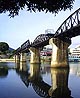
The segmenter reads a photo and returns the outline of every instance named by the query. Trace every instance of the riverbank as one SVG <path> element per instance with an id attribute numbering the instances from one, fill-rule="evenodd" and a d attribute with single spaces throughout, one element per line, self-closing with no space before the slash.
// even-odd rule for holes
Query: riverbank
<path id="1" fill-rule="evenodd" d="M 15 62 L 15 59 L 0 59 L 0 62 Z"/>

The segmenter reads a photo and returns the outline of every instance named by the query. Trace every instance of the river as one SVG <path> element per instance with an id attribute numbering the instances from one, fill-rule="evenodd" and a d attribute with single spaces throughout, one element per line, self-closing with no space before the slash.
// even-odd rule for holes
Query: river
<path id="1" fill-rule="evenodd" d="M 0 98 L 80 98 L 80 63 L 69 63 L 70 69 L 58 69 L 50 68 L 50 64 L 45 62 L 46 63 L 40 64 L 42 65 L 36 64 L 29 64 L 29 62 L 25 63 L 22 63 L 16 64 L 12 62 L 8 62 L 2 63 L 0 61 Z"/>

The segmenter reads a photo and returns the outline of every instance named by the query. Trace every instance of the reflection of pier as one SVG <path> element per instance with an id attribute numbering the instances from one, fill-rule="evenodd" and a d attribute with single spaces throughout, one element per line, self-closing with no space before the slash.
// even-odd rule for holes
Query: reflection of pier
<path id="1" fill-rule="evenodd" d="M 19 71 L 21 71 L 25 72 L 30 68 L 28 67 L 26 62 L 19 62 L 17 63 L 16 64 L 16 69 Z"/>
<path id="2" fill-rule="evenodd" d="M 48 90 L 49 90 L 51 86 L 44 82 L 42 78 L 40 68 L 40 64 L 31 64 L 30 67 L 30 81 L 32 85 L 33 88 L 37 94 L 41 97 L 48 98 L 49 97 Z"/>
<path id="3" fill-rule="evenodd" d="M 20 77 L 24 83 L 28 88 L 29 85 L 29 79 L 28 78 L 30 74 L 29 74 L 28 70 L 29 70 L 26 62 L 19 62 L 21 63 L 16 63 L 16 71 L 20 76 Z"/>
<path id="4" fill-rule="evenodd" d="M 51 68 L 51 76 L 52 84 L 51 86 L 45 82 L 44 81 L 42 77 L 40 69 L 40 65 L 38 64 L 31 64 L 30 67 L 30 72 L 29 74 L 27 69 L 24 74 L 24 71 L 20 72 L 20 76 L 22 80 L 27 87 L 29 87 L 29 84 L 31 84 L 31 85 L 35 91 L 40 97 L 49 98 L 72 98 L 71 96 L 71 92 L 68 87 L 68 79 L 69 69 L 55 69 Z"/>
<path id="5" fill-rule="evenodd" d="M 69 69 L 51 69 L 51 76 L 52 82 L 52 86 L 49 91 L 49 95 L 52 96 L 54 96 L 54 98 L 73 98 L 71 96 L 71 92 L 68 87 L 68 79 Z"/>
<path id="6" fill-rule="evenodd" d="M 30 75 L 28 71 L 29 70 L 23 70 L 21 71 L 18 63 L 18 67 L 19 69 L 17 71 L 19 75 L 20 73 L 20 77 L 24 83 L 28 88 L 29 84 L 31 84 L 36 93 L 41 97 L 48 98 L 49 97 L 48 90 L 49 90 L 51 86 L 46 83 L 42 80 L 42 77 L 40 71 L 40 65 L 38 64 L 31 64 L 30 67 Z M 25 67 L 27 67 L 26 63 L 24 68 L 28 69 Z M 20 66 L 22 66 L 21 64 Z M 22 67 L 22 69 L 23 69 L 23 68 Z"/>

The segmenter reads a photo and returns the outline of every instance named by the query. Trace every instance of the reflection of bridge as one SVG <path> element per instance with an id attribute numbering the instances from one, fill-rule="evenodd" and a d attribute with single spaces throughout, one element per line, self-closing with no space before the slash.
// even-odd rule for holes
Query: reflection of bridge
<path id="1" fill-rule="evenodd" d="M 76 36 L 80 35 L 80 8 L 77 10 L 66 19 L 61 25 L 58 29 L 55 34 L 42 34 L 36 37 L 34 41 L 31 44 L 29 40 L 28 40 L 24 43 L 19 48 L 15 50 L 14 54 L 16 55 L 16 61 L 20 60 L 22 61 L 26 61 L 25 54 L 23 53 L 28 53 L 30 50 L 31 54 L 31 58 L 30 62 L 33 63 L 40 63 L 40 49 L 46 45 L 51 44 L 53 48 L 52 55 L 51 65 L 54 67 L 68 67 L 68 55 L 67 57 L 68 52 L 67 51 L 68 47 L 71 43 L 71 38 Z"/>
<path id="2" fill-rule="evenodd" d="M 38 81 L 36 82 L 37 81 L 33 82 L 32 83 L 33 88 L 37 94 L 41 97 L 48 98 L 50 97 L 48 93 L 48 92 L 51 87 L 51 86 L 46 83 L 43 81 Z"/>
<path id="3" fill-rule="evenodd" d="M 68 87 L 68 81 L 69 69 L 55 69 L 51 68 L 51 81 L 52 85 L 51 86 L 43 80 L 43 76 L 42 76 L 39 64 L 34 65 L 36 64 L 31 64 L 30 69 L 32 70 L 28 71 L 29 70 L 25 71 L 27 70 L 23 71 L 24 70 L 17 71 L 20 75 L 21 79 L 26 86 L 27 87 L 32 86 L 34 90 L 40 97 L 47 98 L 72 98 L 71 96 L 71 92 Z"/>

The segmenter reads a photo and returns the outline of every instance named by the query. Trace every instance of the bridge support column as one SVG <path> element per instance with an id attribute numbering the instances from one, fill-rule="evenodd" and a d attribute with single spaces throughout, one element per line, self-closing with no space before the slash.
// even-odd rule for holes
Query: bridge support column
<path id="1" fill-rule="evenodd" d="M 26 62 L 26 53 L 21 53 L 20 62 Z"/>
<path id="2" fill-rule="evenodd" d="M 68 60 L 68 46 L 71 45 L 67 43 L 65 42 L 64 42 L 58 38 L 51 38 L 49 41 L 49 42 L 52 46 L 52 56 L 51 63 L 51 67 L 69 67 Z"/>
<path id="3" fill-rule="evenodd" d="M 15 55 L 15 63 L 19 63 L 20 61 L 20 55 L 18 54 L 19 55 Z"/>
<path id="4" fill-rule="evenodd" d="M 40 50 L 36 48 L 31 47 L 30 49 L 31 55 L 30 63 L 35 64 L 41 63 L 40 58 Z"/>

